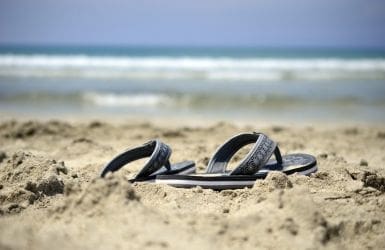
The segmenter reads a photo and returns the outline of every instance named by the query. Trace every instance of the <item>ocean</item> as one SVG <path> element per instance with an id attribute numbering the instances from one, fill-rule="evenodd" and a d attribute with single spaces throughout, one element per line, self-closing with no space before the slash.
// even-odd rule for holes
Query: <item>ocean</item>
<path id="1" fill-rule="evenodd" d="M 102 118 L 106 116 L 127 117 L 163 117 L 203 119 L 208 118 L 229 120 L 296 121 L 385 122 L 385 51 L 377 50 L 331 49 L 228 48 L 140 47 L 36 47 L 30 46 L 8 47 L 2 46 L 0 50 L 0 113 L 7 114 L 52 117 L 59 118 L 63 115 L 78 117 L 89 116 Z"/>

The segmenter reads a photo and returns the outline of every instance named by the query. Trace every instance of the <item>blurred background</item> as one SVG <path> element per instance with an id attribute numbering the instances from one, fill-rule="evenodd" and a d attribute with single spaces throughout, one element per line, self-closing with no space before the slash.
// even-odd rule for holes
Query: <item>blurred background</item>
<path id="1" fill-rule="evenodd" d="M 194 1 L 166 0 L 162 1 L 80 0 L 57 1 L 43 0 L 1 0 L 0 5 L 0 114 L 19 116 L 46 117 L 144 117 L 240 120 L 255 119 L 266 121 L 296 121 L 385 122 L 385 2 L 381 0 L 319 0 L 315 1 L 297 0 L 286 1 L 274 0 L 252 1 L 246 0 L 230 1 L 226 0 Z"/>

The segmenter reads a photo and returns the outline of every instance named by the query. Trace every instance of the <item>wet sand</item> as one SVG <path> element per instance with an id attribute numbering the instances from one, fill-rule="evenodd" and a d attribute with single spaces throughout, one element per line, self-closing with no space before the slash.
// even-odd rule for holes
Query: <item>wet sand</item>
<path id="1" fill-rule="evenodd" d="M 243 124 L 239 125 L 223 122 L 209 124 L 157 123 L 135 120 L 108 123 L 100 121 L 81 120 L 75 121 L 25 121 L 19 120 L 0 121 L 0 249 L 275 249 L 385 249 L 385 125 L 305 125 L 287 126 Z M 139 145 L 153 138 L 159 138 L 171 146 L 173 150 L 171 161 L 196 160 L 198 172 L 203 172 L 209 158 L 218 146 L 231 136 L 244 131 L 261 131 L 278 141 L 283 153 L 303 152 L 316 155 L 320 171 L 309 177 L 296 175 L 288 176 L 276 172 L 271 174 L 264 180 L 257 181 L 253 188 L 234 190 L 215 191 L 198 188 L 188 189 L 179 189 L 163 185 L 138 183 L 130 184 L 126 180 L 137 171 L 143 161 L 135 163 L 104 179 L 97 177 L 102 166 L 115 155 L 126 148 Z"/>

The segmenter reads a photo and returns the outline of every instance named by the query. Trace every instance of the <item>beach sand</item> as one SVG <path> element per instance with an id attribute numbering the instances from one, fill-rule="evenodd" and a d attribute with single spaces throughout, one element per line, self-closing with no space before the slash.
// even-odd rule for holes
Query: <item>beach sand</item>
<path id="1" fill-rule="evenodd" d="M 19 119 L 0 122 L 0 249 L 226 249 L 385 249 L 385 125 L 311 125 L 281 126 L 253 123 L 239 125 L 225 122 L 194 124 L 151 123 L 146 121 L 132 120 L 109 123 L 91 120 L 65 121 L 25 121 Z M 272 173 L 264 180 L 257 181 L 253 188 L 235 190 L 215 191 L 198 188 L 179 189 L 163 185 L 138 183 L 129 184 L 126 179 L 138 170 L 142 161 L 137 162 L 104 179 L 97 178 L 101 167 L 115 155 L 125 149 L 139 145 L 153 138 L 159 138 L 171 146 L 173 150 L 171 161 L 196 160 L 199 173 L 203 171 L 209 159 L 217 147 L 230 137 L 243 131 L 259 131 L 265 133 L 278 142 L 283 153 L 303 152 L 316 155 L 320 171 L 310 177 Z"/>

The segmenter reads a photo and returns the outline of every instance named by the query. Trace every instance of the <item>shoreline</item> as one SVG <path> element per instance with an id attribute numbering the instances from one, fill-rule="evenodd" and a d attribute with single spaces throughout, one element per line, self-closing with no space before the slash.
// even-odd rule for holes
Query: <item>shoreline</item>
<path id="1" fill-rule="evenodd" d="M 25 122 L 30 121 L 48 122 L 49 121 L 63 121 L 73 123 L 87 123 L 95 121 L 107 122 L 115 124 L 134 123 L 148 123 L 157 124 L 164 127 L 175 127 L 186 126 L 199 127 L 212 126 L 219 123 L 228 123 L 233 124 L 239 127 L 246 126 L 255 125 L 255 129 L 271 126 L 281 126 L 288 127 L 292 126 L 297 127 L 306 127 L 310 126 L 323 127 L 327 129 L 335 127 L 339 128 L 348 127 L 361 126 L 380 129 L 385 128 L 385 121 L 372 121 L 368 120 L 364 121 L 340 120 L 305 119 L 296 121 L 290 120 L 247 118 L 240 119 L 238 118 L 234 119 L 221 117 L 185 116 L 153 116 L 129 115 L 125 114 L 123 117 L 118 115 L 96 115 L 91 114 L 87 115 L 72 115 L 64 114 L 56 116 L 50 115 L 23 114 L 19 113 L 0 112 L 0 123 L 10 121 L 12 120 Z"/>

